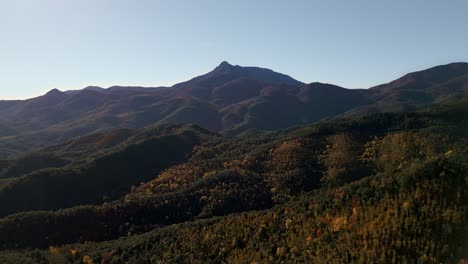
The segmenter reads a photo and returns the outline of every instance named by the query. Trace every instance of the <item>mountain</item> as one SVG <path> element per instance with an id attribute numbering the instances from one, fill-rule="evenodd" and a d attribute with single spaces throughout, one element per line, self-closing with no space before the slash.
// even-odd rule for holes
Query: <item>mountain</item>
<path id="1" fill-rule="evenodd" d="M 186 82 L 174 85 L 177 91 L 184 90 L 184 91 L 197 89 L 206 90 L 210 90 L 230 82 L 241 79 L 254 80 L 260 83 L 279 84 L 295 85 L 296 86 L 303 84 L 289 76 L 275 72 L 269 69 L 254 67 L 248 67 L 234 66 L 225 61 L 224 61 L 212 71 L 204 75 L 196 77 Z"/>
<path id="2" fill-rule="evenodd" d="M 40 150 L 29 155 L 0 161 L 0 171 L 16 172 L 0 180 L 0 263 L 243 263 L 260 262 L 283 263 L 377 263 L 384 262 L 458 263 L 467 257 L 468 243 L 466 222 L 468 218 L 468 137 L 468 101 L 466 97 L 447 103 L 434 105 L 415 112 L 393 113 L 378 113 L 358 118 L 332 120 L 246 137 L 225 137 L 193 125 L 172 126 L 164 125 L 132 130 L 122 129 L 94 134 Z M 327 95 L 326 91 L 343 89 L 325 84 L 314 84 L 302 89 L 303 101 L 309 95 Z M 56 164 L 51 157 L 67 160 L 69 164 Z M 39 157 L 50 157 L 49 161 L 33 163 Z"/>
<path id="3" fill-rule="evenodd" d="M 54 89 L 42 96 L 22 101 L 0 101 L 0 172 L 0 263 L 358 263 L 461 263 L 468 258 L 468 115 L 468 63 L 459 63 L 444 65 L 406 75 L 395 81 L 368 89 L 349 89 L 326 83 L 301 83 L 288 76 L 263 68 L 234 66 L 224 61 L 211 72 L 171 87 L 88 87 L 82 90 L 64 92 Z"/>
<path id="4" fill-rule="evenodd" d="M 421 90 L 440 85 L 467 75 L 468 73 L 468 63 L 452 63 L 450 64 L 438 66 L 421 71 L 410 73 L 400 78 L 389 83 L 380 85 L 375 87 L 372 87 L 371 90 L 379 90 L 383 92 L 387 92 L 390 90 Z"/>
<path id="5" fill-rule="evenodd" d="M 400 78 L 389 83 L 376 86 L 369 89 L 367 93 L 370 99 L 376 102 L 357 110 L 363 113 L 379 111 L 409 111 L 425 105 L 443 102 L 452 99 L 466 96 L 468 92 L 468 63 L 452 63 L 445 65 L 441 65 L 421 71 L 410 73 Z"/>
<path id="6" fill-rule="evenodd" d="M 468 91 L 468 63 L 456 63 L 439 66 L 418 72 L 408 74 L 392 82 L 367 89 L 347 89 L 331 84 L 317 83 L 305 84 L 288 76 L 265 68 L 235 66 L 223 61 L 218 67 L 208 73 L 170 87 L 155 87 L 151 88 L 115 86 L 106 89 L 92 86 L 79 90 L 62 92 L 55 89 L 42 96 L 22 101 L 0 101 L 0 156 L 9 156 L 56 144 L 73 138 L 120 128 L 137 129 L 156 124 L 176 124 L 193 123 L 212 131 L 227 135 L 237 135 L 245 133 L 276 130 L 340 116 L 354 117 L 376 112 L 413 110 L 428 105 L 467 95 Z"/>

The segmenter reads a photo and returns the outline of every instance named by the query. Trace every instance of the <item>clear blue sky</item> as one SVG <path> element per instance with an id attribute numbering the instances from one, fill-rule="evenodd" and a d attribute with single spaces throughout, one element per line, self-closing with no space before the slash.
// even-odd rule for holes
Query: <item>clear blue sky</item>
<path id="1" fill-rule="evenodd" d="M 319 81 L 332 83 L 351 88 L 367 87 L 392 80 L 407 72 L 456 61 L 468 61 L 468 1 L 464 0 L 341 0 L 230 0 L 165 0 L 0 0 L 0 98 L 7 99 L 32 97 L 43 93 L 51 88 L 76 89 L 91 85 L 109 86 L 114 85 L 140 85 L 149 86 L 170 85 L 209 71 L 225 59 L 232 64 L 266 67 L 289 75 L 303 82 Z"/>

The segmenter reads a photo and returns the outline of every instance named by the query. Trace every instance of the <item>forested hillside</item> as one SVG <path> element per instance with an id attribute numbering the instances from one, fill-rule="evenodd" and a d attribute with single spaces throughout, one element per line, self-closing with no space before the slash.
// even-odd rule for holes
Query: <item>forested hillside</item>
<path id="1" fill-rule="evenodd" d="M 112 200 L 119 198 L 130 190 L 131 186 L 152 179 L 162 170 L 187 160 L 190 156 L 194 147 L 215 134 L 194 126 L 186 125 L 169 127 L 165 126 L 145 129 L 119 144 L 109 148 L 94 149 L 92 145 L 102 145 L 102 135 L 89 137 L 85 140 L 78 140 L 84 149 L 69 148 L 78 142 L 74 141 L 59 146 L 34 153 L 29 156 L 5 161 L 7 165 L 2 175 L 13 174 L 14 178 L 6 178 L 4 184 L 0 185 L 0 217 L 17 212 L 36 210 L 52 210 L 85 204 L 94 204 Z M 81 159 L 60 160 L 56 161 L 50 158 L 43 163 L 44 158 L 49 156 L 74 157 L 81 155 Z M 18 171 L 18 164 L 25 164 L 20 168 L 26 173 L 19 178 Z M 104 135 L 109 138 L 113 137 L 115 133 L 111 132 Z M 90 145 L 82 145 L 88 140 L 92 140 Z M 32 169 L 37 162 L 37 170 Z"/>
<path id="2" fill-rule="evenodd" d="M 0 263 L 293 263 L 457 263 L 464 258 L 468 260 L 468 116 L 468 99 L 461 100 L 408 113 L 380 113 L 353 119 L 342 119 L 273 132 L 260 132 L 245 137 L 223 137 L 194 126 L 164 127 L 121 133 L 111 132 L 117 143 L 101 150 L 92 148 L 90 142 L 106 142 L 104 134 L 94 135 L 80 142 L 73 141 L 16 159 L 3 160 L 0 164 L 4 178 L 0 183 L 0 248 Z M 34 166 L 19 170 L 16 165 L 26 158 L 41 157 L 48 157 L 47 169 Z M 71 186 L 59 192 L 58 186 Z"/>
<path id="3" fill-rule="evenodd" d="M 252 130 L 272 131 L 315 122 L 339 116 L 354 117 L 379 112 L 413 111 L 421 107 L 450 100 L 468 95 L 468 63 L 453 63 L 434 67 L 417 72 L 409 73 L 398 79 L 369 89 L 349 89 L 331 84 L 316 82 L 305 84 L 288 76 L 265 68 L 240 66 L 222 62 L 219 66 L 207 73 L 171 87 L 148 88 L 114 86 L 106 89 L 92 86 L 73 91 L 62 91 L 54 89 L 42 96 L 25 100 L 11 101 L 0 101 L 0 156 L 13 156 L 64 142 L 71 139 L 97 133 L 107 132 L 116 129 L 139 129 L 156 124 L 182 124 L 193 123 L 211 131 L 231 136 L 248 133 Z"/>

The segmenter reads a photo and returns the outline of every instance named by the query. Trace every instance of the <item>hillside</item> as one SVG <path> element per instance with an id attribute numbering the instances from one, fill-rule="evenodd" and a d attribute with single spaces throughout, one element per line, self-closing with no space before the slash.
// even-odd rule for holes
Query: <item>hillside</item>
<path id="1" fill-rule="evenodd" d="M 205 130 L 188 125 L 177 127 L 168 127 L 164 126 L 142 130 L 121 143 L 106 149 L 98 149 L 88 148 L 85 155 L 75 148 L 68 148 L 78 143 L 74 141 L 41 151 L 29 156 L 7 161 L 2 175 L 8 182 L 0 186 L 0 216 L 4 216 L 12 213 L 36 210 L 54 210 L 79 205 L 100 203 L 117 199 L 130 190 L 131 186 L 151 179 L 161 171 L 176 164 L 186 161 L 195 146 L 215 135 Z M 102 144 L 102 135 L 96 135 L 80 141 L 90 145 L 89 139 L 93 139 L 92 145 Z M 53 160 L 52 157 L 76 157 L 78 152 L 82 158 Z M 105 135 L 112 138 L 116 133 L 110 132 Z M 45 157 L 51 157 L 45 162 Z"/>
<path id="2" fill-rule="evenodd" d="M 368 89 L 347 89 L 330 84 L 318 83 L 305 84 L 296 80 L 291 77 L 265 68 L 236 66 L 224 62 L 210 72 L 170 87 L 147 88 L 139 87 L 111 87 L 107 89 L 91 86 L 81 90 L 63 92 L 55 89 L 42 96 L 22 101 L 0 101 L 0 156 L 13 156 L 67 141 L 74 138 L 115 129 L 138 129 L 157 124 L 178 124 L 193 123 L 212 131 L 227 135 L 237 135 L 253 130 L 262 131 L 270 131 L 341 116 L 353 117 L 375 112 L 396 111 L 412 111 L 424 106 L 466 96 L 468 91 L 468 63 L 455 63 L 439 66 L 418 72 L 408 74 L 394 81 Z"/>
<path id="3" fill-rule="evenodd" d="M 83 150 L 76 145 L 89 146 L 89 142 L 102 142 L 103 134 L 93 135 L 83 141 L 75 141 L 46 149 L 51 153 L 59 151 L 63 157 L 75 157 L 71 164 L 58 170 L 66 172 L 48 179 L 49 170 L 40 170 L 19 178 L 35 182 L 34 189 L 21 193 L 23 183 L 12 180 L 13 192 L 4 187 L 0 189 L 2 203 L 0 225 L 0 262 L 5 263 L 79 263 L 89 261 L 96 263 L 205 263 L 300 262 L 304 263 L 387 262 L 457 263 L 468 256 L 468 192 L 468 139 L 467 98 L 409 113 L 379 113 L 357 118 L 336 120 L 244 137 L 223 137 L 194 126 L 171 127 L 165 126 L 126 133 L 116 141 L 117 145 L 101 152 L 85 147 L 92 154 L 81 157 L 65 153 Z M 42 194 L 50 192 L 51 199 L 36 203 L 32 199 L 26 204 L 23 199 L 30 199 L 38 189 Z M 109 195 L 109 181 L 114 179 L 122 188 L 118 195 Z M 70 181 L 72 188 L 60 193 L 53 189 L 62 181 Z M 60 202 L 73 198 L 73 189 L 80 190 L 80 201 L 69 203 Z M 131 183 L 125 176 L 133 175 L 139 180 Z M 91 182 L 96 189 L 78 185 Z M 90 199 L 104 194 L 108 199 Z M 78 177 L 69 176 L 73 171 Z M 106 184 L 98 184 L 102 179 Z M 91 201 L 93 205 L 83 205 Z"/>

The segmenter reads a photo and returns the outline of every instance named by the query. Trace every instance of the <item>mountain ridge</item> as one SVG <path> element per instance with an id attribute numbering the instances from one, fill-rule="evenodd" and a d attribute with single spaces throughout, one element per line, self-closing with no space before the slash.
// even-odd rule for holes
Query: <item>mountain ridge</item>
<path id="1" fill-rule="evenodd" d="M 468 63 L 453 63 L 434 67 L 424 70 L 407 74 L 391 82 L 366 89 L 347 89 L 336 85 L 316 82 L 305 84 L 287 75 L 263 68 L 233 65 L 224 61 L 211 71 L 170 87 L 113 86 L 106 89 L 101 87 L 89 86 L 81 90 L 61 92 L 55 88 L 44 95 L 26 100 L 10 101 L 0 101 L 0 126 L 4 132 L 0 134 L 0 155 L 11 155 L 56 143 L 87 134 L 119 128 L 140 128 L 155 124 L 171 124 L 194 123 L 213 131 L 228 135 L 237 135 L 249 130 L 274 130 L 340 116 L 359 116 L 374 112 L 415 110 L 419 107 L 468 95 Z"/>

